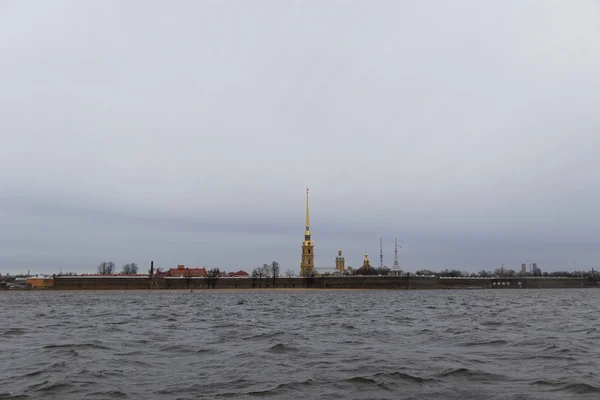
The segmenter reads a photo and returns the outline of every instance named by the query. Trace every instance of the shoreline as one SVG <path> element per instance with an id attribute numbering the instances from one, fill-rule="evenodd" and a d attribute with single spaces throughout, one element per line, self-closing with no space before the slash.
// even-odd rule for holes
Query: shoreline
<path id="1" fill-rule="evenodd" d="M 195 291 L 205 292 L 212 291 L 237 292 L 258 291 L 272 292 L 358 290 L 455 290 L 516 289 L 579 288 L 600 287 L 597 280 L 581 278 L 527 278 L 523 277 L 505 278 L 459 278 L 366 276 L 338 277 L 317 277 L 313 279 L 299 278 L 279 278 L 275 280 L 262 280 L 243 278 L 232 278 L 209 281 L 201 279 L 171 278 L 154 278 L 150 280 L 146 277 L 134 278 L 110 277 L 82 277 L 57 277 L 43 285 L 33 286 L 32 290 L 75 291 L 109 291 L 113 292 L 134 291 L 176 291 L 180 292 Z"/>
<path id="2" fill-rule="evenodd" d="M 388 291 L 392 290 L 405 291 L 405 289 L 393 289 L 377 288 L 373 289 L 363 288 L 253 288 L 234 288 L 212 289 L 201 289 L 197 288 L 191 289 L 53 289 L 50 288 L 46 289 L 22 289 L 0 290 L 0 292 L 54 292 L 58 293 L 71 292 L 144 292 L 167 293 L 181 293 L 190 292 L 195 293 L 240 292 L 302 292 L 357 291 Z"/>
<path id="3" fill-rule="evenodd" d="M 233 288 L 211 289 L 201 289 L 197 288 L 193 289 L 53 289 L 49 288 L 47 289 L 14 289 L 0 290 L 0 293 L 5 292 L 36 292 L 34 293 L 51 292 L 57 293 L 82 292 L 89 293 L 93 292 L 102 293 L 144 293 L 148 292 L 157 293 L 236 293 L 263 292 L 353 292 L 376 291 L 396 291 L 400 292 L 413 291 L 485 291 L 492 290 L 496 291 L 500 289 L 480 288 L 413 288 L 409 289 L 403 288 Z M 519 289 L 542 290 L 586 289 L 593 289 L 598 287 L 543 287 L 541 288 L 523 288 Z"/>

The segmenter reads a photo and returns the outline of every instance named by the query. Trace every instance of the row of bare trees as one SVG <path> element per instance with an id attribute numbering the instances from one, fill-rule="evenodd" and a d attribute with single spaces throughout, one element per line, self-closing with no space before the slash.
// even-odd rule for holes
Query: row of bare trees
<path id="1" fill-rule="evenodd" d="M 446 269 L 441 271 L 434 271 L 425 269 L 414 272 L 416 276 L 458 277 L 481 277 L 485 278 L 494 277 L 525 277 L 529 276 L 540 277 L 569 277 L 580 278 L 599 276 L 597 271 L 592 270 L 590 271 L 564 271 L 544 272 L 543 273 L 539 267 L 535 267 L 530 271 L 523 272 L 501 267 L 492 271 L 486 270 L 471 273 L 458 270 L 450 270 Z"/>
<path id="2" fill-rule="evenodd" d="M 369 266 L 368 268 L 363 267 L 356 269 L 349 266 L 344 273 L 344 275 L 378 275 L 385 276 L 389 275 L 391 270 L 387 266 L 381 267 L 377 267 L 377 268 Z"/>
<path id="3" fill-rule="evenodd" d="M 207 289 L 211 288 L 215 289 L 218 280 L 222 274 L 219 268 L 214 268 L 207 271 L 203 281 L 206 285 Z M 185 280 L 186 286 L 190 290 L 192 280 L 194 276 L 193 277 L 192 271 L 189 269 L 187 269 L 183 276 Z"/>
<path id="4" fill-rule="evenodd" d="M 105 275 L 112 275 L 116 273 L 116 267 L 113 261 L 109 262 L 103 262 L 98 265 L 97 270 L 98 274 Z M 121 273 L 127 275 L 136 275 L 139 269 L 137 263 L 129 263 L 122 266 L 122 269 Z"/>
<path id="5" fill-rule="evenodd" d="M 280 276 L 280 264 L 276 261 L 274 261 L 270 264 L 263 264 L 263 266 L 254 269 L 251 274 L 251 278 L 253 279 L 253 287 L 257 278 L 259 282 L 259 287 L 262 287 L 262 281 L 264 277 L 265 283 L 265 287 L 268 287 L 268 281 L 272 279 L 272 287 L 276 287 L 276 281 Z"/>

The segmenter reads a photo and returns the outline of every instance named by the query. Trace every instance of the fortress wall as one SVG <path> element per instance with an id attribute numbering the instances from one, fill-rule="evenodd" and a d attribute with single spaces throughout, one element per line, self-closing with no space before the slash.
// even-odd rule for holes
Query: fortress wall
<path id="1" fill-rule="evenodd" d="M 497 278 L 491 279 L 461 278 L 451 279 L 424 277 L 349 276 L 343 277 L 288 278 L 277 278 L 275 288 L 354 289 L 397 289 L 420 290 L 453 289 L 497 289 L 538 288 L 584 288 L 596 285 L 583 278 Z M 56 277 L 53 288 L 60 290 L 121 290 L 160 289 L 207 289 L 206 280 L 197 278 L 189 279 L 182 278 L 172 279 L 139 277 L 131 278 L 107 277 Z M 215 289 L 234 289 L 273 288 L 273 280 L 245 278 L 219 278 L 215 284 Z"/>
<path id="2" fill-rule="evenodd" d="M 127 278 L 120 278 L 116 277 L 112 278 L 90 277 L 58 277 L 54 279 L 54 289 L 63 290 L 131 290 L 150 289 L 150 279 L 145 277 Z"/>
<path id="3" fill-rule="evenodd" d="M 521 280 L 524 288 L 536 288 L 534 289 L 543 288 L 578 288 L 593 287 L 597 286 L 586 278 L 531 278 L 527 279 Z"/>

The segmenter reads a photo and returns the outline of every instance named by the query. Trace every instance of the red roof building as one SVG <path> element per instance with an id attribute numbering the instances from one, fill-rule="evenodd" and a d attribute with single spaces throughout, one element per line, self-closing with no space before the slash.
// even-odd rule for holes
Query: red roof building
<path id="1" fill-rule="evenodd" d="M 170 268 L 168 275 L 172 277 L 206 277 L 206 268 L 183 268 L 177 267 L 179 268 Z"/>
<path id="2" fill-rule="evenodd" d="M 231 272 L 229 273 L 229 277 L 242 278 L 248 278 L 249 276 L 250 275 L 246 272 L 242 270 L 235 272 Z"/>

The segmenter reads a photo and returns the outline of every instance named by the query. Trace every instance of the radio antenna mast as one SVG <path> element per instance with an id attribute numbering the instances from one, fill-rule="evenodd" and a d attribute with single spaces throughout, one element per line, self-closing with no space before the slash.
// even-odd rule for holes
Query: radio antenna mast
<path id="1" fill-rule="evenodd" d="M 380 267 L 383 268 L 383 252 L 382 243 L 382 239 L 380 236 Z"/>
<path id="2" fill-rule="evenodd" d="M 398 257 L 398 247 L 402 247 L 397 245 L 397 239 L 395 239 L 395 255 L 394 266 L 395 268 L 399 268 Z"/>

